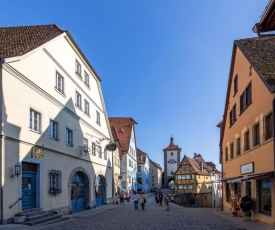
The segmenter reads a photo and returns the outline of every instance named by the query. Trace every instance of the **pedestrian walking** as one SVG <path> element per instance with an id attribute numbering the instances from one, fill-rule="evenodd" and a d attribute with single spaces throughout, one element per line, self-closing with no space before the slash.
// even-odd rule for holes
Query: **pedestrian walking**
<path id="1" fill-rule="evenodd" d="M 124 204 L 124 200 L 122 192 L 120 195 L 120 204 Z"/>
<path id="2" fill-rule="evenodd" d="M 158 191 L 156 189 L 155 195 L 155 199 L 157 204 L 159 203 Z"/>
<path id="3" fill-rule="evenodd" d="M 160 206 L 162 206 L 163 198 L 163 193 L 161 192 L 159 192 L 159 197 L 158 195 L 159 199 Z"/>
<path id="4" fill-rule="evenodd" d="M 135 211 L 136 210 L 138 210 L 138 206 L 139 198 L 140 198 L 139 193 L 138 195 L 135 191 L 133 196 L 132 197 L 134 198 L 132 198 L 134 202 Z"/>
<path id="5" fill-rule="evenodd" d="M 144 193 L 143 191 L 140 197 L 139 196 L 139 201 L 141 205 L 142 210 L 146 209 L 145 208 L 146 198 Z"/>

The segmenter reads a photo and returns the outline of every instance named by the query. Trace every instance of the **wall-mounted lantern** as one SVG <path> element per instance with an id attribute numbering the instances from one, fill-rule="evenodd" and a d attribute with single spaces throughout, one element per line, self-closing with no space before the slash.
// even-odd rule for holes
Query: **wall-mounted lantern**
<path id="1" fill-rule="evenodd" d="M 14 167 L 15 167 L 14 170 L 14 174 L 11 175 L 12 178 L 15 176 L 19 177 L 17 176 L 21 175 L 21 164 L 20 166 L 18 162 Z"/>

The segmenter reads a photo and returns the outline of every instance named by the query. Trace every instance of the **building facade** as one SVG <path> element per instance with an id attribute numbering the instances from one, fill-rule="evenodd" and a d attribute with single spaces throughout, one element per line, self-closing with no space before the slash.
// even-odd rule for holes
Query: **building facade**
<path id="1" fill-rule="evenodd" d="M 164 162 L 163 181 L 163 187 L 165 188 L 169 188 L 167 187 L 174 189 L 174 173 L 178 168 L 180 164 L 181 155 L 180 157 L 181 150 L 178 146 L 174 144 L 174 140 L 173 137 L 171 137 L 169 146 L 167 146 L 164 150 L 163 148 L 164 156 Z"/>
<path id="2" fill-rule="evenodd" d="M 35 208 L 40 208 L 44 210 L 58 209 L 63 213 L 71 213 L 113 202 L 112 182 L 113 178 L 113 153 L 105 148 L 112 138 L 100 85 L 101 80 L 68 31 L 64 31 L 55 25 L 46 25 L 44 26 L 31 26 L 0 28 L 1 39 L 0 46 L 0 62 L 2 117 L 0 161 L 1 159 L 1 185 L 0 216 L 3 223 L 18 211 Z"/>
<path id="3" fill-rule="evenodd" d="M 225 211 L 231 212 L 234 207 L 232 201 L 235 199 L 239 200 L 246 196 L 250 197 L 253 204 L 251 210 L 252 218 L 274 225 L 275 221 L 275 206 L 274 202 L 275 197 L 274 162 L 274 110 L 275 106 L 274 95 L 275 90 L 274 77 L 275 66 L 273 62 L 275 55 L 273 49 L 275 45 L 275 39 L 273 35 L 267 35 L 259 37 L 239 40 L 234 42 L 231 63 L 224 113 L 224 118 L 221 124 L 220 159 L 222 164 L 223 188 L 223 207 Z"/>
<path id="4" fill-rule="evenodd" d="M 194 159 L 190 158 L 185 155 L 179 167 L 175 173 L 175 194 L 178 194 L 175 198 L 175 203 L 182 204 L 187 206 L 212 207 L 212 183 L 211 174 L 208 166 L 204 161 L 200 154 L 198 156 L 196 153 Z"/>
<path id="5" fill-rule="evenodd" d="M 150 159 L 149 160 L 149 186 L 151 191 L 155 191 L 157 189 L 161 189 L 162 185 L 162 169 L 160 165 Z"/>
<path id="6" fill-rule="evenodd" d="M 136 179 L 137 177 L 136 191 L 138 192 L 142 192 L 146 193 L 149 192 L 150 188 L 149 183 L 149 158 L 147 154 L 142 151 L 138 148 L 137 149 L 137 172 Z"/>
<path id="7" fill-rule="evenodd" d="M 134 127 L 137 123 L 134 119 L 126 117 L 127 118 L 121 117 L 109 117 L 110 126 L 114 128 L 118 139 L 120 143 L 121 147 L 120 159 L 121 177 L 120 186 L 120 190 L 122 193 L 129 192 L 134 192 L 136 183 L 137 161 L 136 146 L 135 127 Z"/>

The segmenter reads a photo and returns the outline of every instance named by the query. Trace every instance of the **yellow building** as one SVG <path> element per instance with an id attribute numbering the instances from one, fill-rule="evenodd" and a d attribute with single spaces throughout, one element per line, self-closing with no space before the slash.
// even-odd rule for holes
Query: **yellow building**
<path id="1" fill-rule="evenodd" d="M 206 163 L 204 161 L 200 154 L 195 154 L 194 159 L 190 158 L 185 155 L 179 167 L 175 173 L 175 193 L 177 194 L 175 198 L 175 203 L 181 204 L 189 206 L 192 205 L 204 207 L 211 207 L 211 197 L 212 187 L 211 172 L 213 169 Z"/>
<path id="2" fill-rule="evenodd" d="M 235 198 L 238 200 L 247 195 L 251 198 L 252 206 L 251 208 L 252 218 L 274 225 L 275 221 L 275 204 L 271 201 L 275 199 L 274 161 L 274 116 L 275 102 L 274 98 L 275 86 L 275 67 L 274 62 L 275 54 L 274 50 L 275 42 L 274 34 L 253 38 L 238 40 L 234 42 L 230 72 L 222 125 L 221 128 L 221 138 L 220 145 L 221 149 L 220 159 L 222 164 L 223 186 L 223 207 L 225 211 L 231 212 L 234 208 L 232 202 Z M 245 215 L 241 211 L 240 215 Z"/>

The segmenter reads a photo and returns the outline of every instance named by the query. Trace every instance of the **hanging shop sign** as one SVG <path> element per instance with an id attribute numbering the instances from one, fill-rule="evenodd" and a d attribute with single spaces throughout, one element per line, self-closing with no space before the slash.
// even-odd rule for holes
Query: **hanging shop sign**
<path id="1" fill-rule="evenodd" d="M 111 143 L 109 145 L 108 143 L 105 147 L 107 150 L 111 151 L 115 151 L 117 146 L 115 145 L 117 144 Z"/>
<path id="2" fill-rule="evenodd" d="M 38 147 L 36 147 L 35 150 L 35 158 L 44 158 L 44 152 L 42 148 Z"/>

